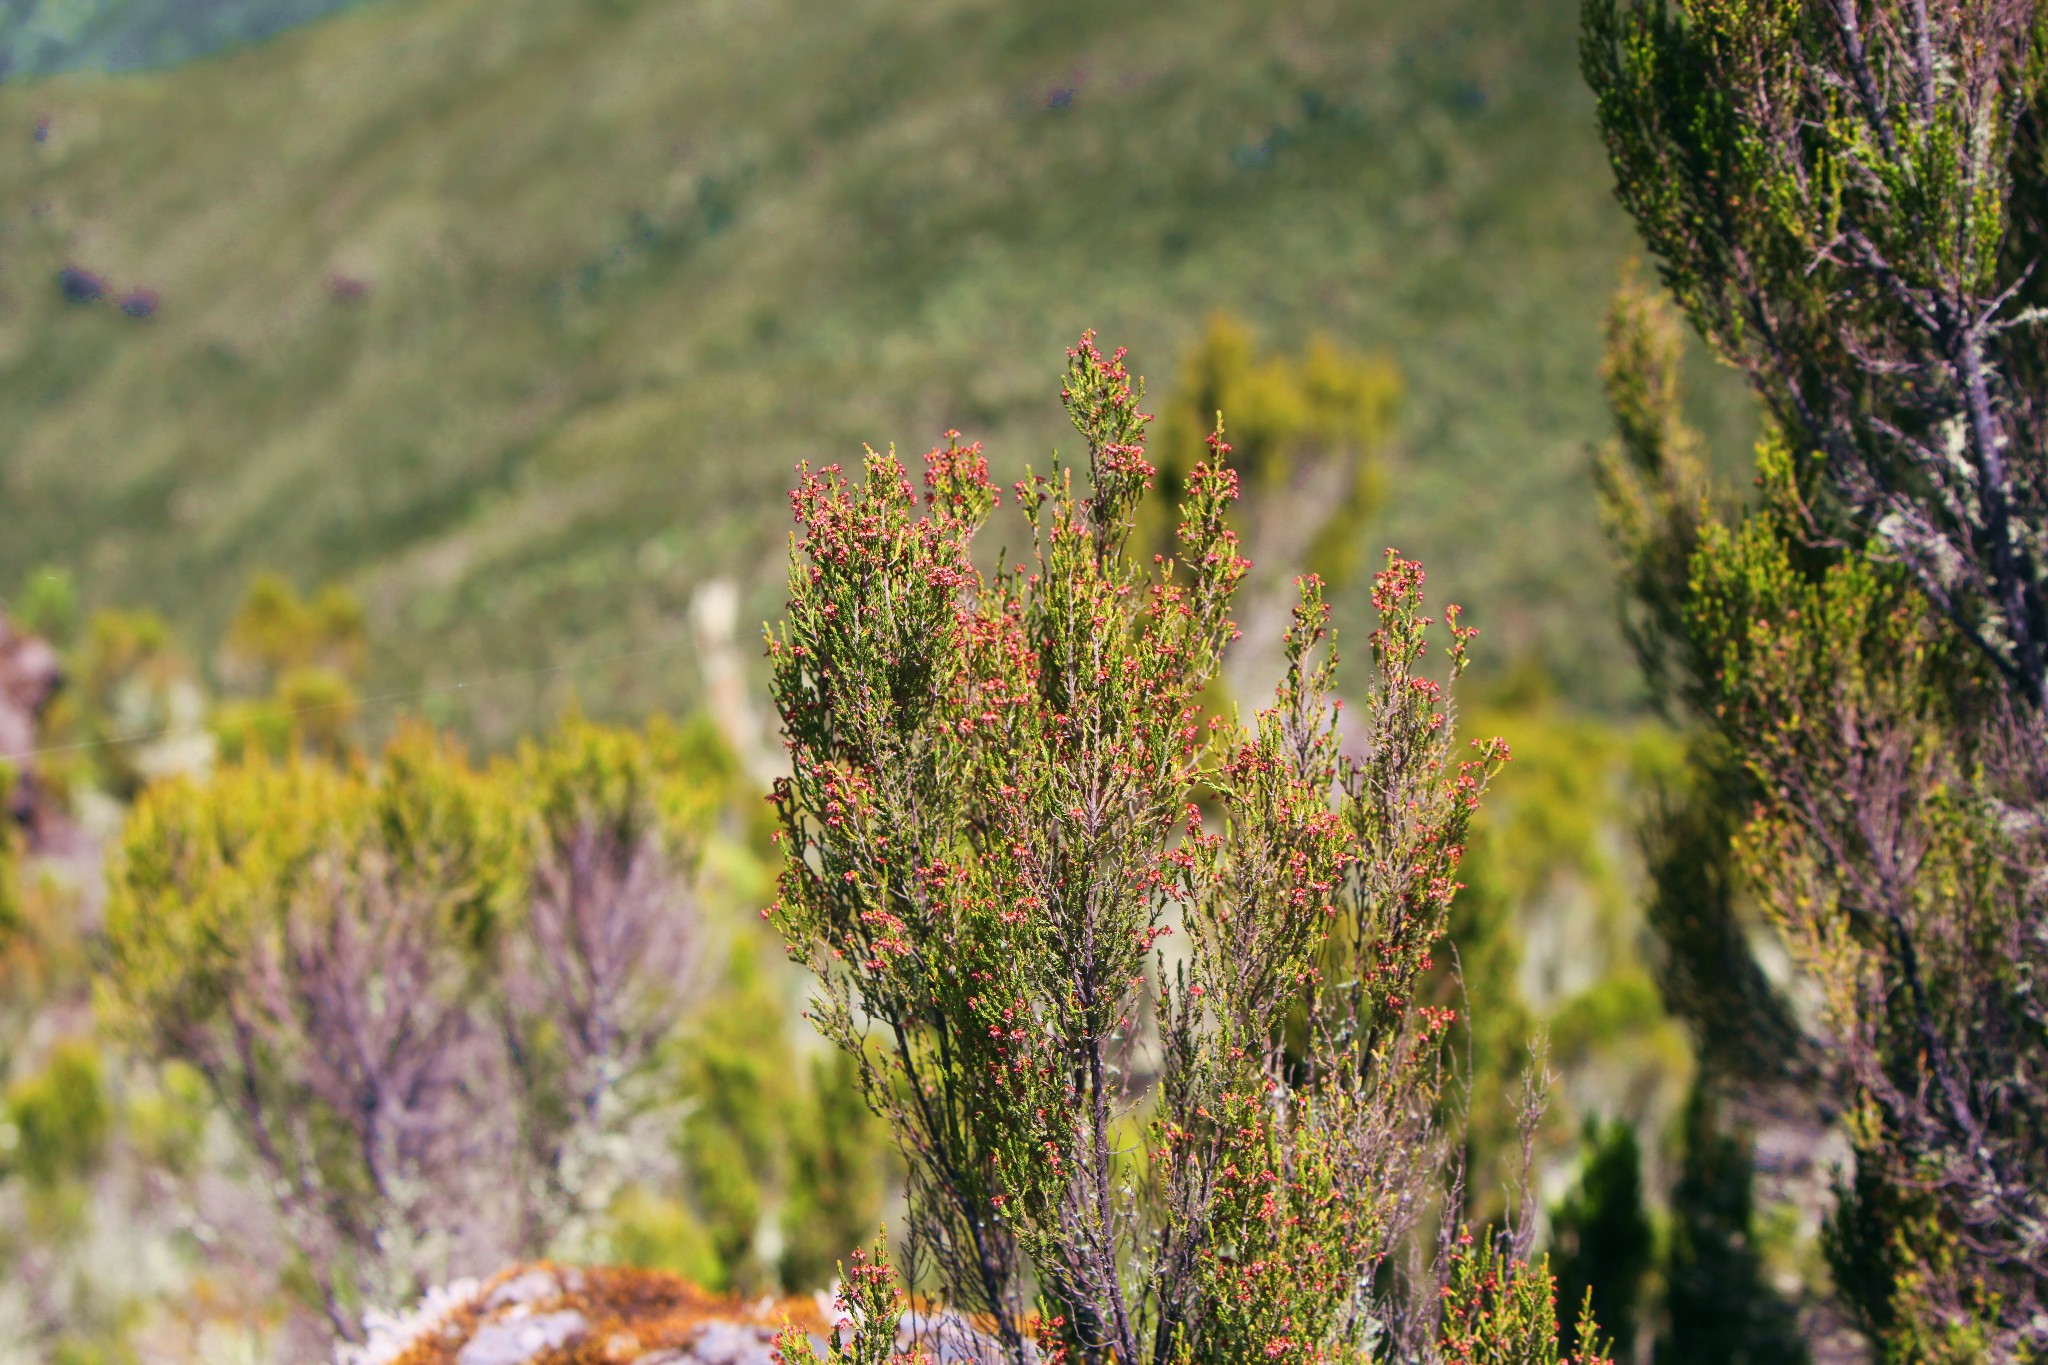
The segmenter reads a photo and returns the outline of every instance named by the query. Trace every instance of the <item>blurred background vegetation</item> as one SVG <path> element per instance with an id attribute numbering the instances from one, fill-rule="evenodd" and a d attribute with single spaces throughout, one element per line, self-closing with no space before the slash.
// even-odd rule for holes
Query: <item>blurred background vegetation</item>
<path id="1" fill-rule="evenodd" d="M 496 743 L 555 713 L 571 687 L 600 715 L 687 708 L 696 679 L 662 647 L 695 583 L 720 573 L 742 584 L 747 622 L 772 615 L 784 532 L 775 510 L 794 462 L 847 457 L 865 440 L 923 450 L 949 425 L 985 441 L 1005 473 L 1061 437 L 1040 395 L 1045 359 L 1092 325 L 1164 388 L 1214 311 L 1233 313 L 1266 345 L 1297 349 L 1317 332 L 1392 361 L 1402 383 L 1379 514 L 1363 534 L 1418 556 L 1489 631 L 1491 667 L 1534 657 L 1578 706 L 1612 710 L 1637 697 L 1594 524 L 1586 450 L 1604 431 L 1597 376 L 1600 306 L 1629 247 L 1577 73 L 1571 0 L 1138 4 L 615 0 L 384 0 L 240 49 L 160 71 L 0 83 L 0 423 L 8 432 L 0 583 L 59 562 L 92 602 L 156 608 L 193 639 L 216 635 L 254 569 L 353 585 L 373 623 L 372 690 L 409 688 L 617 653 L 612 662 L 438 698 L 436 714 Z M 1748 406 L 1725 385 L 1706 385 L 1699 419 L 1711 439 L 1746 429 Z M 1353 584 L 1338 624 L 1363 621 L 1363 587 Z M 83 4 L 117 16 L 196 7 Z"/>
<path id="2" fill-rule="evenodd" d="M 1459 1007 L 1473 1216 L 1498 1217 L 1516 1160 L 1515 1099 L 1532 1064 L 1558 1074 L 1533 1176 L 1568 1287 L 1589 1286 L 1638 1359 L 1701 1360 L 1674 1322 L 1722 1322 L 1737 1291 L 1763 1342 L 1812 1283 L 1812 1226 L 1752 1222 L 1749 1151 L 1706 1121 L 1688 1029 L 1669 1011 L 1636 825 L 1683 764 L 1684 742 L 1647 712 L 1596 519 L 1592 456 L 1609 429 L 1600 386 L 1601 311 L 1630 250 L 1577 68 L 1574 0 L 1187 0 L 1106 7 L 1069 0 L 245 0 L 4 0 L 0 18 L 0 574 L 12 625 L 57 647 L 65 676 L 15 768 L 48 812 L 10 845 L 0 945 L 0 1335 L 30 1360 L 259 1359 L 291 1348 L 317 1296 L 279 1264 L 237 1149 L 190 1069 L 145 1064 L 94 1011 L 92 977 L 104 954 L 100 864 L 137 796 L 162 776 L 291 759 L 362 766 L 408 713 L 492 754 L 578 715 L 640 724 L 664 711 L 710 741 L 683 773 L 707 811 L 695 885 L 715 937 L 712 979 L 663 1056 L 682 1117 L 666 1174 L 626 1188 L 605 1212 L 604 1253 L 742 1293 L 817 1288 L 900 1194 L 879 1130 L 798 1017 L 803 989 L 755 918 L 770 894 L 751 627 L 779 610 L 790 470 L 893 440 L 915 451 L 959 427 L 1010 477 L 1068 439 L 1047 388 L 1060 349 L 1094 326 L 1150 376 L 1164 482 L 1190 468 L 1219 405 L 1246 479 L 1252 613 L 1303 566 L 1332 578 L 1341 636 L 1360 650 L 1372 618 L 1360 567 L 1396 543 L 1484 630 L 1463 723 L 1516 749 L 1471 856 L 1442 989 Z M 1709 451 L 1740 456 L 1755 422 L 1737 387 L 1695 360 L 1690 417 Z M 737 591 L 737 644 L 696 613 L 715 583 Z M 1256 700 L 1272 661 L 1234 658 L 1227 692 Z"/>

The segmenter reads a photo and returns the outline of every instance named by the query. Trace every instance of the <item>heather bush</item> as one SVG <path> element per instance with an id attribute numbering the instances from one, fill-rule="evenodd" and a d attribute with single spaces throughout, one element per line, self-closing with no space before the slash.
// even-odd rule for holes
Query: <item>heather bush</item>
<path id="1" fill-rule="evenodd" d="M 407 728 L 372 762 L 333 763 L 305 755 L 230 765 L 208 780 L 178 779 L 148 788 L 129 817 L 108 906 L 103 996 L 108 1016 L 147 1054 L 196 1071 L 272 1192 L 285 1232 L 337 1334 L 354 1338 L 358 1307 L 403 1301 L 427 1282 L 578 1243 L 636 1172 L 633 1127 L 682 1004 L 690 953 L 696 946 L 687 778 L 663 760 L 671 732 L 642 736 L 571 721 L 559 734 L 485 770 L 424 729 Z"/>
<path id="2" fill-rule="evenodd" d="M 57 752 L 38 757 L 38 771 L 58 789 L 92 786 L 124 802 L 133 798 L 152 779 L 187 763 L 185 750 L 164 735 L 199 738 L 198 758 L 210 757 L 210 746 L 201 732 L 206 704 L 194 668 L 162 619 L 147 611 L 104 610 L 92 613 L 66 657 L 66 684 L 44 715 L 40 738 Z"/>
<path id="3" fill-rule="evenodd" d="M 2048 475 L 2041 466 L 2044 413 L 2033 399 L 2048 351 L 2029 314 L 2048 290 L 2035 268 L 2048 219 L 2041 206 L 2041 21 L 2033 0 L 1869 0 L 1811 5 L 1803 0 L 1586 0 L 1584 54 L 1622 201 L 1655 254 L 1668 289 L 1703 338 L 1743 371 L 1792 450 L 1816 533 L 1884 558 L 2011 688 L 2035 707 L 2048 702 L 2048 587 L 2042 583 L 2038 531 L 2048 513 Z"/>
<path id="4" fill-rule="evenodd" d="M 908 1352 L 896 1350 L 901 1334 L 899 1327 L 907 1304 L 888 1256 L 886 1237 L 878 1237 L 871 1249 L 853 1249 L 850 1264 L 842 1263 L 833 1301 L 835 1318 L 824 1356 L 820 1356 L 807 1333 L 788 1327 L 777 1335 L 775 1345 L 779 1359 L 789 1365 L 903 1365 L 934 1365 L 934 1357 L 915 1343 Z"/>
<path id="5" fill-rule="evenodd" d="M 1820 535 L 1783 434 L 1759 448 L 1757 506 L 1737 514 L 1716 511 L 1703 494 L 1684 519 L 1655 509 L 1655 487 L 1673 482 L 1671 448 L 1634 466 L 1613 465 L 1608 496 L 1643 617 L 1676 664 L 1666 695 L 1700 721 L 1692 778 L 1654 815 L 1648 831 L 1657 887 L 1650 912 L 1671 950 L 1666 984 L 1687 1011 L 1716 1082 L 1736 1086 L 1748 1109 L 1812 1125 L 1840 1115 L 1856 1160 L 1840 1183 L 1826 1247 L 1836 1287 L 1863 1330 L 1908 1361 L 2022 1351 L 2043 1269 L 2026 1233 L 2047 1153 L 2030 1134 L 2039 1049 L 2027 982 L 2040 913 L 2032 816 L 2041 786 L 2039 722 L 1971 656 L 1976 652 L 1882 553 Z M 1768 983 L 1752 952 L 1746 898 L 1787 951 L 1819 1007 L 1803 1016 Z M 1681 548 L 1682 579 L 1656 567 L 1627 538 L 1630 524 Z M 1630 292 L 1616 312 L 1627 331 L 1670 328 L 1654 299 Z"/>
<path id="6" fill-rule="evenodd" d="M 1747 375 L 1769 421 L 1749 507 L 1712 488 L 1680 420 L 1670 327 L 1655 299 L 1625 295 L 1610 343 L 1610 387 L 1623 439 L 1604 469 L 1605 496 L 1645 658 L 1665 700 L 1701 723 L 1698 794 L 1659 830 L 1680 984 L 1786 1033 L 1741 943 L 1734 890 L 1753 893 L 1812 993 L 1811 1029 L 1749 1080 L 1819 1091 L 1838 1112 L 1855 1160 L 1842 1174 L 1826 1246 L 1839 1290 L 1888 1360 L 2029 1360 L 2048 1347 L 2048 1127 L 2041 1121 L 2048 1035 L 2033 983 L 2042 968 L 2048 677 L 2048 476 L 2041 395 L 2043 23 L 2030 0 L 1803 4 L 1787 0 L 1589 1 L 1584 49 L 1623 203 L 1642 229 L 1673 299 L 1704 340 Z M 1675 873 L 1718 861 L 1727 882 L 1706 897 L 1675 892 Z"/>
<path id="7" fill-rule="evenodd" d="M 1086 483 L 1060 459 L 1014 488 L 1031 534 L 1023 559 L 983 571 L 970 544 L 999 499 L 979 449 L 953 439 L 927 456 L 922 498 L 896 456 L 869 453 L 858 484 L 834 466 L 802 475 L 787 615 L 769 654 L 792 770 L 775 790 L 787 859 L 772 920 L 820 980 L 811 1017 L 859 1068 L 866 1100 L 887 1120 L 910 1170 L 909 1260 L 950 1303 L 979 1316 L 1006 1359 L 1217 1361 L 1469 1356 L 1474 1333 L 1518 1359 L 1555 1359 L 1554 1322 L 1515 1310 L 1459 1337 L 1433 1277 L 1401 1294 L 1391 1255 L 1438 1203 L 1448 1135 L 1438 1119 L 1442 1041 L 1453 1013 L 1415 998 L 1446 925 L 1467 827 L 1505 746 L 1476 741 L 1461 755 L 1445 685 L 1463 670 L 1470 635 L 1450 608 L 1441 677 L 1428 674 L 1421 568 L 1391 554 L 1374 587 L 1381 618 L 1351 758 L 1342 749 L 1320 583 L 1302 580 L 1275 702 L 1250 721 L 1204 715 L 1198 701 L 1234 633 L 1229 606 L 1247 570 L 1229 520 L 1238 485 L 1219 427 L 1210 432 L 1211 458 L 1188 471 L 1172 556 L 1128 553 L 1132 523 L 1150 482 L 1138 381 L 1085 337 L 1071 355 L 1061 394 L 1086 446 Z M 1549 1299 L 1548 1276 L 1518 1268 L 1515 1295 Z M 1495 1292 L 1491 1269 L 1459 1282 L 1467 1302 Z M 881 1340 L 855 1332 L 855 1359 L 886 1359 Z"/>
<path id="8" fill-rule="evenodd" d="M 146 610 L 101 609 L 83 616 L 68 576 L 46 570 L 34 576 L 21 598 L 28 620 L 49 623 L 51 642 L 62 650 L 64 683 L 38 721 L 37 785 L 72 806 L 88 789 L 126 804 L 152 780 L 180 773 L 204 773 L 216 760 L 237 761 L 259 753 L 278 760 L 296 749 L 342 762 L 359 742 L 360 688 L 370 658 L 365 612 L 358 598 L 337 584 L 326 585 L 306 598 L 276 573 L 256 573 L 203 669 L 160 617 Z"/>
<path id="9" fill-rule="evenodd" d="M 1544 1263 L 1531 1263 L 1496 1243 L 1461 1232 L 1451 1253 L 1448 1281 L 1444 1288 L 1441 1358 L 1445 1365 L 1605 1365 L 1589 1297 L 1580 1303 L 1572 1335 L 1583 1344 L 1576 1353 L 1561 1348 L 1555 1287 Z"/>
<path id="10" fill-rule="evenodd" d="M 0 1129 L 6 1137 L 0 1156 L 0 1178 L 17 1175 L 41 1190 L 49 1190 L 64 1180 L 88 1175 L 104 1157 L 111 1119 L 100 1059 L 89 1041 L 69 1038 L 55 1047 L 43 1069 L 10 1085 L 0 1103 Z"/>

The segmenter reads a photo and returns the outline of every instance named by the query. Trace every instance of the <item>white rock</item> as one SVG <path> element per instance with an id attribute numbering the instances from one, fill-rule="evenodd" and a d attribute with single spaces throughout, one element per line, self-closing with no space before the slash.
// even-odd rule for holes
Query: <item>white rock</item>
<path id="1" fill-rule="evenodd" d="M 562 1290 L 554 1275 L 537 1268 L 524 1271 L 508 1280 L 492 1291 L 485 1303 L 485 1311 L 491 1312 L 514 1305 L 535 1303 L 560 1297 Z"/>
<path id="2" fill-rule="evenodd" d="M 774 1328 L 721 1321 L 707 1323 L 689 1346 L 688 1354 L 678 1358 L 689 1365 L 773 1365 L 772 1344 Z"/>
<path id="3" fill-rule="evenodd" d="M 561 1311 L 486 1324 L 479 1327 L 457 1357 L 457 1365 L 522 1365 L 545 1352 L 564 1348 L 587 1334 L 589 1324 L 582 1314 L 572 1311 Z"/>
<path id="4" fill-rule="evenodd" d="M 412 1310 L 395 1315 L 374 1311 L 365 1314 L 366 1343 L 361 1346 L 340 1345 L 336 1350 L 336 1365 L 389 1365 L 413 1346 L 444 1327 L 453 1314 L 474 1304 L 481 1287 L 474 1279 L 465 1279 L 446 1286 L 430 1288 Z"/>

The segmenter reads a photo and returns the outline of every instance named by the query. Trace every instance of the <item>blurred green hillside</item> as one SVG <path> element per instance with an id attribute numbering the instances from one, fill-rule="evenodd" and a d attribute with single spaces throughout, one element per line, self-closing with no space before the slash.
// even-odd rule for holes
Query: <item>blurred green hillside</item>
<path id="1" fill-rule="evenodd" d="M 746 621 L 778 609 L 792 465 L 856 457 L 863 440 L 922 449 L 950 425 L 985 440 L 1005 473 L 1064 440 L 1052 386 L 1062 350 L 1086 325 L 1127 346 L 1161 390 L 1212 308 L 1235 311 L 1283 346 L 1317 332 L 1395 357 L 1408 384 L 1398 452 L 1374 539 L 1422 556 L 1442 589 L 1475 609 L 1485 660 L 1542 664 L 1574 700 L 1614 707 L 1634 695 L 1592 509 L 1587 453 L 1606 431 L 1595 378 L 1599 311 L 1629 245 L 1575 69 L 1574 0 L 1199 0 L 1107 6 L 1070 0 L 384 0 L 232 54 L 146 75 L 69 74 L 0 88 L 0 587 L 49 562 L 75 571 L 91 601 L 156 605 L 190 638 L 215 638 L 252 568 L 355 585 L 373 615 L 373 693 L 524 674 L 433 696 L 434 715 L 500 741 L 575 693 L 597 714 L 689 705 L 697 688 L 685 608 L 697 583 L 721 573 L 743 584 Z M 1732 398 L 1702 414 L 1710 435 L 1746 419 Z M 1362 583 L 1339 606 L 1356 640 Z"/>

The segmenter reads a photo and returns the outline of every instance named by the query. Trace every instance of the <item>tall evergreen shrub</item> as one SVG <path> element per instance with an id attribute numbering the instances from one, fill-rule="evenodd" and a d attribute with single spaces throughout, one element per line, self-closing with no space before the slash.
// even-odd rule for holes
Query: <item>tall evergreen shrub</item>
<path id="1" fill-rule="evenodd" d="M 2048 443 L 2048 334 L 2042 330 L 2048 175 L 2042 144 L 2048 28 L 2035 0 L 1587 0 L 1584 53 L 1623 204 L 1637 222 L 1671 296 L 1708 345 L 1747 375 L 1769 421 L 1748 509 L 1717 511 L 1690 452 L 1669 440 L 1673 371 L 1656 346 L 1621 348 L 1623 449 L 1607 468 L 1607 497 L 1654 676 L 1703 723 L 1720 777 L 1733 780 L 1735 862 L 1820 1002 L 1815 1079 L 1840 1107 L 1854 1153 L 1827 1241 L 1837 1283 L 1888 1360 L 2022 1360 L 2048 1350 L 2048 1020 L 2035 985 L 2048 961 Z"/>

